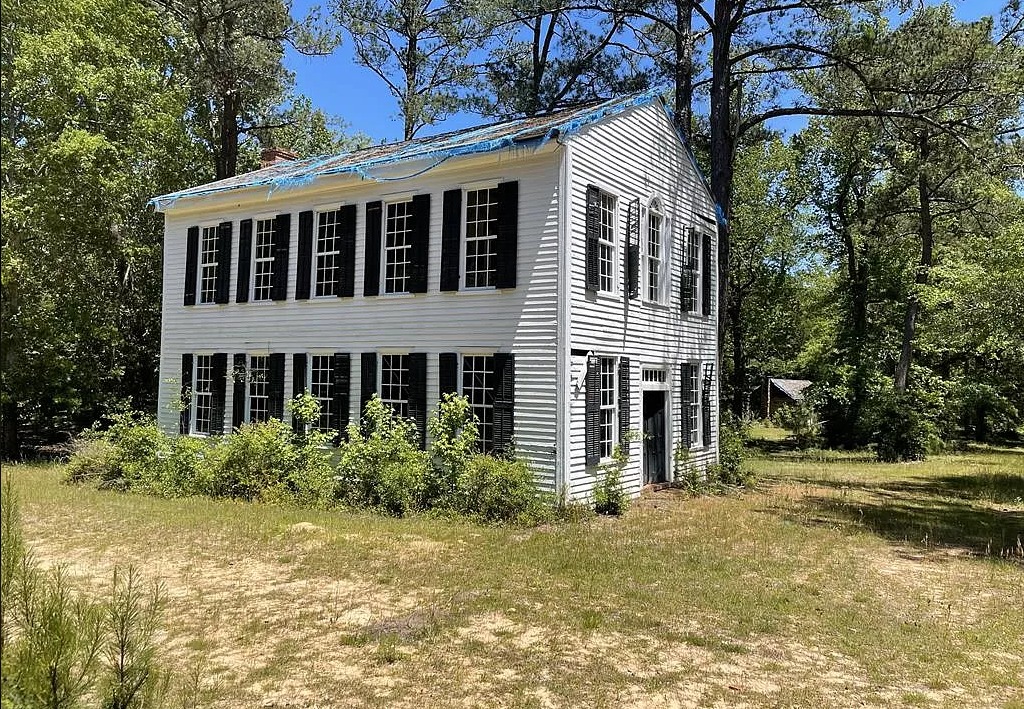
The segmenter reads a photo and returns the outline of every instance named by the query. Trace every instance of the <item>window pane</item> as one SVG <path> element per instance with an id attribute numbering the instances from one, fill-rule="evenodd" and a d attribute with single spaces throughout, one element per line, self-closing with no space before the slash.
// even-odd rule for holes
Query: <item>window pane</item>
<path id="1" fill-rule="evenodd" d="M 269 356 L 252 356 L 250 360 L 248 388 L 249 400 L 249 421 L 256 422 L 266 421 L 269 417 L 268 377 L 269 373 Z"/>
<path id="2" fill-rule="evenodd" d="M 695 365 L 690 367 L 690 390 L 689 425 L 691 433 L 691 444 L 695 447 L 698 443 L 700 404 L 700 397 L 699 366 Z"/>
<path id="3" fill-rule="evenodd" d="M 496 268 L 497 208 L 497 190 L 493 189 L 467 190 L 466 197 L 466 262 L 465 266 L 466 284 L 468 288 L 493 286 Z"/>
<path id="4" fill-rule="evenodd" d="M 216 296 L 216 286 L 218 267 L 217 255 L 218 240 L 217 235 L 218 227 L 204 227 L 202 231 L 200 284 L 200 303 L 214 303 Z"/>
<path id="5" fill-rule="evenodd" d="M 600 422 L 600 452 L 602 459 L 612 456 L 614 441 L 614 432 L 616 413 L 616 360 L 612 358 L 600 358 L 601 383 L 600 396 L 601 401 Z"/>
<path id="6" fill-rule="evenodd" d="M 493 403 L 494 399 L 493 382 L 493 358 L 489 356 L 464 356 L 463 361 L 462 394 L 469 399 L 473 412 L 479 420 L 478 427 L 481 451 L 486 453 L 493 449 Z"/>
<path id="7" fill-rule="evenodd" d="M 315 296 L 331 296 L 336 295 L 336 286 L 340 241 L 338 232 L 341 214 L 340 210 L 319 213 L 316 249 Z"/>
<path id="8" fill-rule="evenodd" d="M 411 201 L 387 204 L 384 246 L 385 254 L 385 293 L 408 293 L 410 272 L 411 232 L 412 220 L 411 211 Z"/>
<path id="9" fill-rule="evenodd" d="M 331 407 L 333 392 L 333 357 L 329 355 L 313 355 L 310 370 L 310 395 L 317 400 L 320 405 L 320 417 L 314 426 L 317 430 L 326 431 L 332 429 Z"/>
<path id="10" fill-rule="evenodd" d="M 254 245 L 254 272 L 252 301 L 265 301 L 271 299 L 271 290 L 274 258 L 273 249 L 274 219 L 257 221 Z"/>
<path id="11" fill-rule="evenodd" d="M 662 298 L 661 278 L 662 270 L 662 216 L 652 212 L 648 217 L 647 252 L 647 296 L 649 300 L 659 302 Z"/>
<path id="12" fill-rule="evenodd" d="M 609 195 L 601 193 L 600 210 L 599 247 L 598 255 L 599 259 L 599 286 L 600 290 L 610 291 L 614 290 L 614 272 L 615 264 L 614 260 L 615 246 L 615 198 Z"/>
<path id="13" fill-rule="evenodd" d="M 408 387 L 409 377 L 407 355 L 381 355 L 381 381 L 380 392 L 381 400 L 393 408 L 397 416 L 404 418 L 408 418 Z"/>
<path id="14" fill-rule="evenodd" d="M 212 428 L 213 397 L 212 364 L 212 355 L 197 355 L 193 389 L 195 404 L 195 414 L 194 433 L 210 434 Z"/>

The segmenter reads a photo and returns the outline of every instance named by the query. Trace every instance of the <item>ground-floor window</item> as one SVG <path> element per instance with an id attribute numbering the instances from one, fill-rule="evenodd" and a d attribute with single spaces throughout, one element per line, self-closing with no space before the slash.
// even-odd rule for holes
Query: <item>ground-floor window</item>
<path id="1" fill-rule="evenodd" d="M 269 357 L 256 355 L 250 357 L 250 362 L 248 376 L 249 422 L 262 422 L 269 420 L 269 394 L 268 390 L 269 368 Z"/>
<path id="2" fill-rule="evenodd" d="M 318 420 L 312 428 L 322 431 L 330 430 L 332 426 L 331 411 L 333 393 L 333 355 L 313 355 L 311 359 L 309 389 L 310 395 L 317 400 L 320 406 L 320 415 Z"/>
<path id="3" fill-rule="evenodd" d="M 616 414 L 616 358 L 602 357 L 600 361 L 600 454 L 601 458 L 607 458 L 612 455 L 615 438 L 614 433 Z"/>
<path id="4" fill-rule="evenodd" d="M 409 366 L 408 355 L 381 354 L 380 390 L 380 397 L 383 403 L 390 405 L 398 417 L 405 418 L 409 417 Z"/>
<path id="5" fill-rule="evenodd" d="M 193 379 L 193 393 L 195 409 L 193 432 L 201 434 L 210 434 L 212 430 L 213 410 L 213 355 L 198 355 L 196 358 L 195 375 Z"/>
<path id="6" fill-rule="evenodd" d="M 494 426 L 494 403 L 493 356 L 467 355 L 463 357 L 462 382 L 462 394 L 468 399 L 479 422 L 478 426 L 481 450 L 486 453 L 493 450 L 494 442 L 493 430 Z"/>
<path id="7" fill-rule="evenodd" d="M 692 447 L 698 446 L 700 443 L 699 433 L 700 423 L 700 404 L 701 390 L 699 378 L 699 365 L 693 364 L 689 366 L 689 380 L 687 390 L 689 394 L 688 410 L 684 413 L 686 417 L 685 421 L 689 429 L 689 440 Z"/>

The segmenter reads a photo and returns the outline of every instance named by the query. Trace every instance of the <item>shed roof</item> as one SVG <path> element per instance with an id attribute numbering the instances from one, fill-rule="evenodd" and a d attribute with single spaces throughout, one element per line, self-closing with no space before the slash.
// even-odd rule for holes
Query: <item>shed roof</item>
<path id="1" fill-rule="evenodd" d="M 768 383 L 795 401 L 802 401 L 805 397 L 805 391 L 813 382 L 809 380 L 770 378 Z"/>
<path id="2" fill-rule="evenodd" d="M 432 136 L 373 146 L 341 154 L 280 162 L 248 173 L 155 197 L 150 201 L 159 211 L 169 207 L 178 200 L 251 187 L 265 186 L 270 191 L 307 184 L 322 176 L 347 173 L 358 175 L 365 179 L 384 181 L 389 179 L 371 174 L 371 170 L 397 163 L 418 160 L 434 160 L 420 171 L 401 179 L 415 176 L 438 165 L 452 157 L 490 152 L 513 147 L 539 146 L 555 137 L 564 137 L 577 132 L 585 126 L 633 107 L 657 101 L 664 105 L 658 89 L 609 100 L 591 102 L 537 116 L 513 119 Z M 692 161 L 692 155 L 687 145 L 686 149 Z"/>

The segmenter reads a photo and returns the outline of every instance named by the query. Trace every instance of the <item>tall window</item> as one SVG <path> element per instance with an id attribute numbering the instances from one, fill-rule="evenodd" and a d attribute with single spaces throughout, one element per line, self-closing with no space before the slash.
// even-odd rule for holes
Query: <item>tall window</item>
<path id="1" fill-rule="evenodd" d="M 600 436 L 600 453 L 602 459 L 612 456 L 614 441 L 614 431 L 616 415 L 616 359 L 602 357 L 600 361 L 601 383 Z"/>
<path id="2" fill-rule="evenodd" d="M 255 236 L 254 251 L 253 291 L 252 301 L 266 301 L 271 299 L 271 289 L 274 259 L 273 249 L 274 219 L 257 220 Z"/>
<path id="3" fill-rule="evenodd" d="M 467 288 L 494 286 L 496 270 L 497 220 L 497 189 L 480 189 L 467 191 L 466 196 L 466 245 L 465 282 Z"/>
<path id="4" fill-rule="evenodd" d="M 385 293 L 408 293 L 411 262 L 412 201 L 391 203 L 387 204 L 384 245 L 384 271 Z"/>
<path id="5" fill-rule="evenodd" d="M 462 383 L 462 395 L 467 397 L 472 407 L 473 412 L 479 420 L 478 428 L 481 448 L 481 452 L 490 452 L 493 448 L 493 404 L 494 400 L 493 361 L 492 356 L 463 356 Z"/>
<path id="6" fill-rule="evenodd" d="M 200 292 L 200 303 L 214 303 L 216 298 L 216 292 L 218 265 L 218 226 L 203 227 L 202 233 L 201 252 Z"/>
<path id="7" fill-rule="evenodd" d="M 695 364 L 689 367 L 689 375 L 690 379 L 689 386 L 690 400 L 687 412 L 684 412 L 686 422 L 690 430 L 690 435 L 691 447 L 697 447 L 700 443 L 699 438 L 700 412 L 700 402 L 701 390 L 699 378 L 700 367 Z"/>
<path id="8" fill-rule="evenodd" d="M 407 418 L 409 414 L 408 407 L 409 391 L 409 364 L 407 355 L 381 355 L 381 376 L 380 395 L 382 402 L 391 406 L 398 417 Z"/>
<path id="9" fill-rule="evenodd" d="M 599 289 L 605 291 L 614 291 L 615 273 L 615 215 L 616 201 L 613 196 L 602 193 L 600 204 L 600 223 L 598 245 L 599 279 Z"/>
<path id="10" fill-rule="evenodd" d="M 688 232 L 687 239 L 687 252 L 686 267 L 690 277 L 690 283 L 692 303 L 691 311 L 695 312 L 699 309 L 700 297 L 700 236 L 696 229 L 691 228 Z"/>
<path id="11" fill-rule="evenodd" d="M 268 388 L 269 366 L 269 356 L 251 356 L 248 377 L 249 415 L 248 420 L 252 422 L 261 422 L 269 419 L 269 399 Z"/>
<path id="12" fill-rule="evenodd" d="M 663 216 L 655 211 L 654 204 L 648 214 L 646 249 L 647 262 L 646 273 L 646 279 L 647 299 L 654 302 L 661 302 L 663 298 L 662 276 L 664 260 L 663 227 Z"/>
<path id="13" fill-rule="evenodd" d="M 329 355 L 313 355 L 311 359 L 310 376 L 310 385 L 309 389 L 311 396 L 317 400 L 320 406 L 320 416 L 314 428 L 323 431 L 329 430 L 332 426 L 331 413 L 331 406 L 333 394 L 333 357 Z"/>
<path id="14" fill-rule="evenodd" d="M 340 248 L 340 241 L 338 233 L 341 214 L 340 210 L 319 212 L 316 249 L 315 296 L 336 296 L 337 273 Z"/>
<path id="15" fill-rule="evenodd" d="M 194 433 L 210 434 L 212 430 L 213 408 L 213 357 L 209 355 L 198 355 L 196 358 L 195 375 L 193 379 L 193 397 L 195 406 L 194 427 Z"/>

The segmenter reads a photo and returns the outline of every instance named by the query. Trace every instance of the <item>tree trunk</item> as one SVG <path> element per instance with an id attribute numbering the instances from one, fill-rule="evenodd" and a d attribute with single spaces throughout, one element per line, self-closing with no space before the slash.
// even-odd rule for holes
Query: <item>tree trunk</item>
<path id="1" fill-rule="evenodd" d="M 741 419 L 745 413 L 746 405 L 747 373 L 743 326 L 741 315 L 742 301 L 735 297 L 728 307 L 728 318 L 731 335 L 732 355 L 732 397 L 731 408 L 734 415 Z"/>
<path id="2" fill-rule="evenodd" d="M 692 17 L 693 11 L 692 0 L 676 0 L 675 64 L 674 69 L 675 97 L 675 108 L 674 123 L 689 142 L 691 140 L 692 122 L 692 95 L 693 91 L 692 80 L 693 69 Z"/>
<path id="3" fill-rule="evenodd" d="M 933 264 L 933 243 L 934 239 L 933 220 L 931 209 L 931 190 L 928 179 L 929 137 L 926 132 L 919 141 L 918 191 L 919 195 L 919 233 L 921 244 L 921 255 L 914 282 L 915 286 L 909 297 L 904 322 L 901 352 L 894 379 L 894 385 L 897 392 L 902 393 L 906 391 L 913 350 L 917 318 L 919 314 L 921 289 L 928 284 L 930 268 Z"/>
<path id="4" fill-rule="evenodd" d="M 215 156 L 216 180 L 234 177 L 237 173 L 237 169 L 239 146 L 238 104 L 237 96 L 233 91 L 229 91 L 222 97 L 222 101 L 219 120 L 219 149 Z"/>

